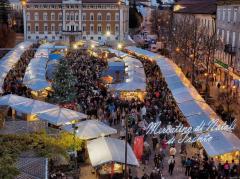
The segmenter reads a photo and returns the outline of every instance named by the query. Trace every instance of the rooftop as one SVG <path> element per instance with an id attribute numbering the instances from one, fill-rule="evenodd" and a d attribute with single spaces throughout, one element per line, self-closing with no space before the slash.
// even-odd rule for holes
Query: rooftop
<path id="1" fill-rule="evenodd" d="M 174 9 L 175 13 L 179 13 L 194 14 L 216 14 L 217 4 L 217 0 L 181 0 L 177 2 L 174 5 L 175 8 Z"/>
<path id="2" fill-rule="evenodd" d="M 16 164 L 16 166 L 20 172 L 20 174 L 15 178 L 18 179 L 42 179 L 46 178 L 47 170 L 47 165 L 46 158 L 38 157 L 23 157 L 19 158 Z"/>

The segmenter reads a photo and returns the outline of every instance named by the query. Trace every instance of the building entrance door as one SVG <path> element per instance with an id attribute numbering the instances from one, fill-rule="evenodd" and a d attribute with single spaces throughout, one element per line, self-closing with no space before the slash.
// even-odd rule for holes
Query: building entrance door
<path id="1" fill-rule="evenodd" d="M 69 38 L 69 43 L 71 47 L 75 41 L 75 36 L 74 35 L 70 35 Z"/>

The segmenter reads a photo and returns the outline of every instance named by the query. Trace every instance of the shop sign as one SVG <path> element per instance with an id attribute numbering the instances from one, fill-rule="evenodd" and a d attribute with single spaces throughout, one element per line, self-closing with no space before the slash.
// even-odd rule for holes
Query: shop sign
<path id="1" fill-rule="evenodd" d="M 225 63 L 220 60 L 216 59 L 215 62 L 216 64 L 228 70 L 229 66 Z"/>
<path id="2" fill-rule="evenodd" d="M 232 132 L 236 126 L 236 120 L 234 120 L 229 126 L 226 122 L 222 123 L 219 123 L 219 120 L 215 120 L 207 123 L 203 121 L 200 125 L 194 128 L 192 127 L 186 127 L 182 124 L 177 125 L 179 126 L 174 127 L 171 125 L 167 125 L 169 126 L 161 128 L 161 122 L 151 122 L 146 129 L 146 134 L 153 135 L 158 135 L 163 134 L 170 135 L 174 136 L 168 141 L 168 144 L 175 143 L 175 142 L 182 143 L 206 142 L 210 142 L 214 139 L 213 138 L 209 133 L 210 132 L 217 131 L 221 131 Z M 177 140 L 175 137 L 175 134 L 180 134 L 180 139 Z M 196 134 L 196 136 L 192 137 L 194 136 L 191 134 Z"/>

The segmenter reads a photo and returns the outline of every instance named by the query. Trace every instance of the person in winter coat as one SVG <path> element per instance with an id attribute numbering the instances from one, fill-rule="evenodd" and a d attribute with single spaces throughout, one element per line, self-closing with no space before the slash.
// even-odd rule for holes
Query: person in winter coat
<path id="1" fill-rule="evenodd" d="M 175 161 L 173 157 L 174 156 L 170 156 L 169 161 L 168 159 L 169 170 L 168 171 L 170 175 L 172 175 L 175 165 Z"/>

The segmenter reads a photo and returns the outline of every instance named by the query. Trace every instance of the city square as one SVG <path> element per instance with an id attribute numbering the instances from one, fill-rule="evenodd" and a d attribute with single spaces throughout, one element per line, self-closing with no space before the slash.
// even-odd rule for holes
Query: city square
<path id="1" fill-rule="evenodd" d="M 240 20 L 240 0 L 181 0 L 177 1 L 118 0 L 3 0 L 0 4 L 0 94 L 0 179 L 147 179 L 235 179 L 240 178 L 240 68 L 240 31 L 238 27 Z"/>

